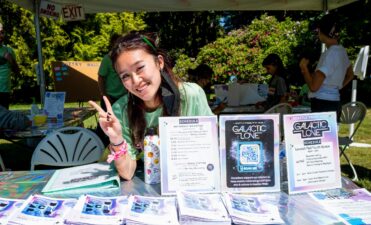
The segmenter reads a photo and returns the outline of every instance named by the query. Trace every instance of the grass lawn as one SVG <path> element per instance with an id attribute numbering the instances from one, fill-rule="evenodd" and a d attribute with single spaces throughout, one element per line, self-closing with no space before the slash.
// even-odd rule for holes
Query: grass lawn
<path id="1" fill-rule="evenodd" d="M 359 179 L 357 183 L 361 187 L 367 188 L 371 192 L 371 148 L 363 147 L 352 147 L 348 148 L 345 152 L 352 162 L 357 172 Z M 354 138 L 354 141 L 358 143 L 366 143 L 371 144 L 371 109 L 368 109 L 367 114 L 365 119 L 361 125 Z M 347 176 L 352 178 L 353 176 L 352 172 L 344 157 L 341 157 L 341 168 L 343 175 Z M 348 134 L 346 126 L 342 125 L 340 128 L 339 134 L 342 136 Z"/>
<path id="2" fill-rule="evenodd" d="M 32 150 L 20 147 L 22 146 L 0 139 L 0 153 L 4 160 L 6 167 L 13 170 L 29 170 L 30 166 L 30 161 L 32 154 Z M 350 147 L 350 148 L 346 150 L 346 153 L 353 163 L 357 171 L 359 179 L 356 183 L 361 187 L 363 187 L 371 191 L 371 148 Z M 355 142 L 360 143 L 366 143 L 371 144 L 371 109 L 369 109 L 367 113 L 366 118 L 354 138 Z M 350 166 L 346 162 L 343 156 L 341 158 L 341 170 L 343 175 L 352 178 L 353 176 Z M 94 129 L 97 125 L 94 115 L 92 117 L 84 121 L 84 127 Z M 31 105 L 13 105 L 10 109 L 29 109 Z M 340 125 L 340 135 L 346 135 L 347 131 L 346 126 Z M 66 107 L 78 107 L 78 103 L 66 103 Z M 87 102 L 86 104 L 83 106 L 87 106 Z"/>

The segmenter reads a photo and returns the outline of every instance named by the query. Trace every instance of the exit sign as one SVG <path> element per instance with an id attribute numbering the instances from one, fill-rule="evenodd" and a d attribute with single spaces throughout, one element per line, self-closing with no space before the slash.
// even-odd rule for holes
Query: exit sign
<path id="1" fill-rule="evenodd" d="M 62 10 L 62 15 L 65 21 L 72 21 L 83 20 L 85 19 L 85 15 L 83 7 L 80 5 L 63 5 Z"/>

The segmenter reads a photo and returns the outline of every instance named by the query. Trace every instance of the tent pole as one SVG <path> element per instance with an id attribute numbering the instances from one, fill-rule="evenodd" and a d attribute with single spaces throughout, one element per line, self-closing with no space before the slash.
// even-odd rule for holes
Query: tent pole
<path id="1" fill-rule="evenodd" d="M 328 8 L 328 0 L 324 0 L 322 1 L 323 5 L 322 4 L 323 11 L 326 15 L 327 14 L 329 13 Z M 326 47 L 324 43 L 322 43 L 321 48 L 321 53 L 323 53 L 326 49 Z"/>
<path id="2" fill-rule="evenodd" d="M 35 12 L 34 16 L 34 20 L 36 31 L 37 50 L 38 54 L 38 62 L 36 71 L 38 80 L 38 84 L 40 85 L 40 98 L 41 103 L 42 107 L 44 103 L 45 89 L 45 76 L 43 66 L 42 48 L 40 32 L 39 12 L 39 6 L 40 0 L 34 0 L 34 12 Z"/>

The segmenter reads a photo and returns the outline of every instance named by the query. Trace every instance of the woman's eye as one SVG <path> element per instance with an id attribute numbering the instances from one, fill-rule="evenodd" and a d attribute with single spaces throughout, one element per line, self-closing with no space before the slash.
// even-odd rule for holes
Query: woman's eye
<path id="1" fill-rule="evenodd" d="M 127 81 L 125 80 L 129 79 L 130 75 L 129 77 L 129 74 L 123 74 L 119 76 L 121 77 L 119 78 L 123 81 Z"/>
<path id="2" fill-rule="evenodd" d="M 139 67 L 138 67 L 136 72 L 137 72 L 138 75 L 141 71 L 142 73 L 142 69 L 143 70 L 145 66 L 141 66 Z"/>

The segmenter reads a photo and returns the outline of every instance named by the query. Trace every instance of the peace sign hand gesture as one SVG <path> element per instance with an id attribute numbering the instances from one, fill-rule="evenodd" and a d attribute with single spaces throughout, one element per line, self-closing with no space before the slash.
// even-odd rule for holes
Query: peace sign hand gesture
<path id="1" fill-rule="evenodd" d="M 99 124 L 102 129 L 104 132 L 109 138 L 111 143 L 114 144 L 122 143 L 123 139 L 121 125 L 119 121 L 112 111 L 112 107 L 107 97 L 103 96 L 107 109 L 107 112 L 103 110 L 100 106 L 93 101 L 89 101 L 89 104 L 97 110 L 99 114 Z"/>

